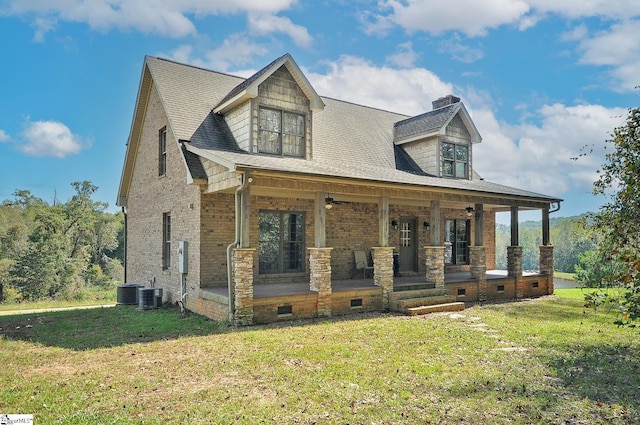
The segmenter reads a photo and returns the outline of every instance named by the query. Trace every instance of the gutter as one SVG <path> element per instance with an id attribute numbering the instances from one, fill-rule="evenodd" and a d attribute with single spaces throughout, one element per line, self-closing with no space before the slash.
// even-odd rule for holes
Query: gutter
<path id="1" fill-rule="evenodd" d="M 232 248 L 238 247 L 240 241 L 242 217 L 241 216 L 242 211 L 241 206 L 241 195 L 247 188 L 253 179 L 249 177 L 249 171 L 244 171 L 242 178 L 242 183 L 236 188 L 234 198 L 235 196 L 235 240 L 227 248 L 227 257 L 228 297 L 229 319 L 233 320 L 235 307 L 234 290 L 232 279 L 231 252 Z"/>

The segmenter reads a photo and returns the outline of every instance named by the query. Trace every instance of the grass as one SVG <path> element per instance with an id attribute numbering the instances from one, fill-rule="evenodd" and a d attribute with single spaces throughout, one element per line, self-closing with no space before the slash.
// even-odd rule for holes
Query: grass
<path id="1" fill-rule="evenodd" d="M 575 273 L 562 272 L 554 271 L 554 277 L 570 280 L 575 280 Z"/>
<path id="2" fill-rule="evenodd" d="M 91 306 L 111 304 L 115 304 L 117 294 L 115 288 L 111 288 L 105 289 L 93 287 L 89 287 L 84 290 L 80 299 L 64 300 L 47 299 L 36 301 L 24 301 L 17 303 L 0 303 L 0 312 L 5 311 L 27 310 L 36 309 L 48 309 L 64 307 Z"/>
<path id="3" fill-rule="evenodd" d="M 109 308 L 0 317 L 0 412 L 31 413 L 38 423 L 93 424 L 271 423 L 300 424 L 532 424 L 623 424 L 640 422 L 640 389 L 637 378 L 640 367 L 640 344 L 636 330 L 614 327 L 608 314 L 583 310 L 580 290 L 558 290 L 558 295 L 534 300 L 477 306 L 453 316 L 446 314 L 412 317 L 383 314 L 367 314 L 323 320 L 312 320 L 237 329 L 192 315 L 183 316 L 174 308 L 143 312 L 128 306 Z"/>

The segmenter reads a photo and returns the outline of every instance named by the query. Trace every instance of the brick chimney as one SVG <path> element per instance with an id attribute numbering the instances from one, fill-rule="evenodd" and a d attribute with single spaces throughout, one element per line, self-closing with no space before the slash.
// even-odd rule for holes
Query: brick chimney
<path id="1" fill-rule="evenodd" d="M 451 95 L 446 95 L 448 96 L 441 97 L 435 101 L 432 102 L 433 110 L 434 110 L 450 105 L 460 102 L 461 98 Z"/>

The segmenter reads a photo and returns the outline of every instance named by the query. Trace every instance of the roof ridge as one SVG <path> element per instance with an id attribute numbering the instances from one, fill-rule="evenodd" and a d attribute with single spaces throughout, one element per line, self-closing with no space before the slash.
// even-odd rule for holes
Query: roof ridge
<path id="1" fill-rule="evenodd" d="M 175 60 L 167 58 L 156 56 L 147 55 L 146 57 L 174 64 L 204 71 L 211 73 L 218 74 L 224 76 L 246 80 L 246 77 L 241 76 L 232 74 L 225 72 L 218 71 L 190 64 L 189 63 L 179 62 Z"/>
<path id="2" fill-rule="evenodd" d="M 462 102 L 458 102 L 458 103 L 447 105 L 443 107 L 433 110 L 425 112 L 422 113 L 418 115 L 412 116 L 404 120 L 399 121 L 394 124 L 394 126 L 407 123 L 412 121 L 414 120 L 418 120 L 428 115 L 438 113 L 446 113 L 445 109 L 448 108 L 452 109 L 455 107 L 457 107 L 462 104 Z"/>
<path id="3" fill-rule="evenodd" d="M 366 108 L 376 110 L 381 112 L 390 113 L 395 115 L 399 115 L 407 117 L 407 119 L 412 118 L 410 115 L 394 111 L 384 109 L 372 106 L 357 103 L 340 99 L 334 98 L 333 97 L 320 95 L 320 97 L 324 99 L 328 99 L 339 102 L 352 105 Z"/>

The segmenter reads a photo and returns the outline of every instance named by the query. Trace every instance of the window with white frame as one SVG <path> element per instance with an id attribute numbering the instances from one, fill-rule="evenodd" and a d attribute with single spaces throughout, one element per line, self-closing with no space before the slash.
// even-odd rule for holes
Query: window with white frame
<path id="1" fill-rule="evenodd" d="M 166 126 L 159 131 L 159 170 L 158 168 L 159 177 L 165 175 L 167 170 L 167 133 Z"/>
<path id="2" fill-rule="evenodd" d="M 305 119 L 304 115 L 294 113 L 275 109 L 260 107 L 259 114 L 258 151 L 264 153 L 287 156 L 303 157 L 305 145 Z"/>
<path id="3" fill-rule="evenodd" d="M 467 145 L 463 145 L 444 142 L 442 144 L 442 175 L 446 177 L 464 178 L 468 178 L 469 147 Z"/>
<path id="4" fill-rule="evenodd" d="M 163 234 L 162 257 L 162 267 L 164 271 L 170 269 L 171 259 L 171 217 L 170 213 L 163 213 Z"/>

